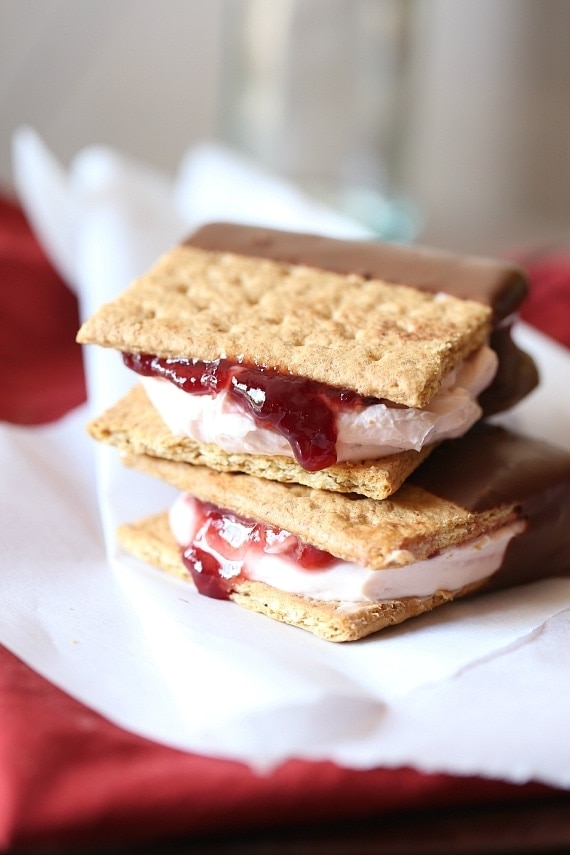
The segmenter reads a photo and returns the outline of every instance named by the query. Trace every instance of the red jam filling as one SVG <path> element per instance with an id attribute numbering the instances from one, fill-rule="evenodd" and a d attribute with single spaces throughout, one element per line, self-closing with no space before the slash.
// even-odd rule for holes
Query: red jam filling
<path id="1" fill-rule="evenodd" d="M 236 582 L 247 578 L 246 564 L 252 565 L 263 554 L 278 554 L 294 562 L 307 571 L 324 570 L 337 560 L 329 553 L 307 544 L 294 535 L 264 524 L 245 519 L 233 513 L 194 499 L 196 518 L 196 534 L 191 544 L 183 549 L 182 556 L 184 565 L 188 570 L 200 594 L 217 599 L 228 599 L 235 586 Z"/>
<path id="2" fill-rule="evenodd" d="M 186 392 L 193 394 L 214 394 L 224 391 L 248 413 L 259 426 L 275 431 L 287 439 L 297 462 L 307 471 L 318 471 L 336 463 L 336 416 L 340 409 L 355 409 L 379 403 L 380 399 L 361 396 L 352 391 L 338 389 L 304 378 L 282 374 L 274 369 L 244 365 L 223 359 L 209 362 L 191 359 L 170 359 L 144 354 L 124 353 L 123 358 L 126 366 L 144 376 L 157 376 L 167 379 Z"/>

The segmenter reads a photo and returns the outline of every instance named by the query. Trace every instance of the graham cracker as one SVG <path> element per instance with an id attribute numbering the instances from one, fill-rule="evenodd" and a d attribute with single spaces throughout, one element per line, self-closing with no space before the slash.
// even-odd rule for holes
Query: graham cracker
<path id="1" fill-rule="evenodd" d="M 485 582 L 473 584 L 453 593 L 446 591 L 439 591 L 427 598 L 409 597 L 396 600 L 350 604 L 333 601 L 322 601 L 281 591 L 262 582 L 239 580 L 229 598 L 238 605 L 276 620 L 306 630 L 323 639 L 335 642 L 356 641 L 388 627 L 418 616 L 450 601 L 473 592 Z M 141 560 L 191 583 L 191 578 L 182 561 L 181 552 L 170 531 L 167 512 L 146 518 L 135 524 L 121 526 L 118 533 L 119 542 L 124 549 Z"/>
<path id="2" fill-rule="evenodd" d="M 127 352 L 146 353 L 169 358 L 186 357 L 209 361 L 223 357 L 248 364 L 263 366 L 411 407 L 424 407 L 441 387 L 444 377 L 486 341 L 490 333 L 492 310 L 481 303 L 356 275 L 345 275 L 315 268 L 180 245 L 163 256 L 146 275 L 139 278 L 117 299 L 101 307 L 80 329 L 77 340 L 86 344 L 93 343 Z"/>
<path id="3" fill-rule="evenodd" d="M 431 447 L 426 447 L 420 451 L 409 450 L 377 460 L 338 463 L 318 472 L 309 472 L 289 457 L 226 452 L 213 444 L 198 443 L 186 437 L 175 435 L 167 427 L 149 400 L 142 386 L 138 384 L 115 405 L 89 423 L 88 430 L 93 439 L 116 447 L 121 453 L 143 454 L 189 464 L 208 466 L 218 471 L 241 472 L 276 481 L 304 484 L 314 488 L 346 493 L 355 492 L 376 499 L 384 499 L 396 491 L 408 476 L 431 453 Z"/>

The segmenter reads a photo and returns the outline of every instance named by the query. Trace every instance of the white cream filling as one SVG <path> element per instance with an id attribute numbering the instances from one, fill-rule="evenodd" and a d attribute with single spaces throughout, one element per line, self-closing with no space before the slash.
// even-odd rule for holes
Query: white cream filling
<path id="1" fill-rule="evenodd" d="M 330 600 L 348 603 L 376 602 L 411 597 L 427 598 L 441 590 L 452 592 L 489 577 L 500 567 L 508 544 L 512 537 L 524 531 L 525 523 L 519 520 L 504 526 L 493 532 L 460 545 L 447 548 L 427 559 L 395 568 L 374 570 L 339 559 L 325 569 L 306 569 L 277 551 L 269 553 L 255 550 L 249 561 L 247 551 L 243 554 L 243 527 L 237 526 L 235 548 L 240 550 L 240 560 L 228 560 L 209 550 L 220 562 L 224 579 L 241 574 L 249 579 L 264 582 L 279 590 L 322 600 Z M 173 536 L 183 548 L 195 539 L 201 521 L 195 512 L 196 502 L 183 493 L 170 509 L 170 523 Z M 209 548 L 201 541 L 202 548 Z"/>
<path id="2" fill-rule="evenodd" d="M 337 420 L 337 458 L 339 462 L 381 457 L 408 449 L 420 450 L 425 445 L 463 435 L 482 415 L 476 398 L 491 382 L 496 372 L 498 361 L 495 352 L 487 347 L 482 347 L 447 378 L 440 390 L 425 408 L 397 408 L 379 404 L 340 413 Z M 278 433 L 258 426 L 253 418 L 223 391 L 215 396 L 186 393 L 167 380 L 157 377 L 140 377 L 148 396 L 167 426 L 174 434 L 188 437 L 198 442 L 215 444 L 226 452 L 294 456 L 288 441 Z"/>

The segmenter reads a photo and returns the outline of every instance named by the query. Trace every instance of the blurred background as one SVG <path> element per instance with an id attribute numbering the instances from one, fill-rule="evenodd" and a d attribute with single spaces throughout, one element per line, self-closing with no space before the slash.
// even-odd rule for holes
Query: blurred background
<path id="1" fill-rule="evenodd" d="M 473 252 L 496 253 L 527 246 L 570 244 L 570 2 L 564 0 L 215 0 L 2 0 L 0 7 L 0 185 L 9 190 L 12 181 L 10 148 L 12 132 L 23 123 L 34 128 L 63 164 L 90 143 L 106 143 L 174 175 L 187 147 L 212 139 L 225 144 L 354 217 L 381 236 Z"/>

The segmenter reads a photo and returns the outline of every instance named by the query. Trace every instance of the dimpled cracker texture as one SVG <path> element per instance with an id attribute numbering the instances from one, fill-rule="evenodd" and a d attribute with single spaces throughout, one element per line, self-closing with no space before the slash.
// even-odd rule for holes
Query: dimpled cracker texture
<path id="1" fill-rule="evenodd" d="M 208 466 L 218 471 L 241 472 L 283 482 L 304 484 L 316 488 L 346 493 L 354 492 L 376 499 L 383 499 L 395 492 L 411 472 L 428 456 L 433 448 L 427 447 L 418 452 L 410 450 L 378 460 L 336 464 L 317 472 L 309 472 L 288 457 L 229 453 L 212 444 L 202 444 L 185 437 L 173 434 L 166 426 L 148 398 L 142 386 L 137 384 L 127 395 L 88 425 L 88 431 L 95 440 L 114 446 L 122 453 L 143 454 L 189 464 Z"/>
<path id="2" fill-rule="evenodd" d="M 492 310 L 483 304 L 354 275 L 345 275 L 303 266 L 179 245 L 163 256 L 147 274 L 139 278 L 116 300 L 101 307 L 80 329 L 78 342 L 96 344 L 128 352 L 145 353 L 171 358 L 184 357 L 211 361 L 221 357 L 267 367 L 412 407 L 424 407 L 439 389 L 446 375 L 489 338 Z"/>

